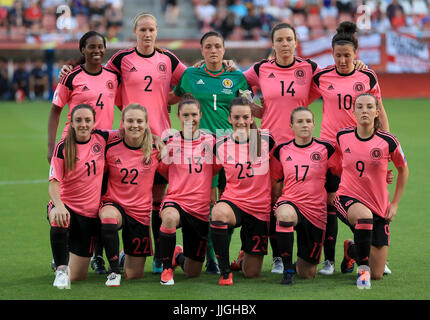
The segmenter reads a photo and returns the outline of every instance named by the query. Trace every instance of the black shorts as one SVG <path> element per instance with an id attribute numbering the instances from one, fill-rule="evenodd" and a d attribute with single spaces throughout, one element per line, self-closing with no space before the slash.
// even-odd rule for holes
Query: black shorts
<path id="1" fill-rule="evenodd" d="M 322 248 L 325 236 L 325 230 L 321 229 L 317 227 L 313 224 L 303 215 L 295 204 L 289 201 L 284 200 L 277 203 L 275 208 L 281 206 L 279 205 L 287 204 L 291 205 L 295 210 L 297 214 L 298 220 L 297 224 L 294 228 L 296 232 L 297 236 L 297 256 L 306 261 L 312 264 L 320 264 L 321 254 Z"/>
<path id="2" fill-rule="evenodd" d="M 168 183 L 168 182 L 161 174 L 156 171 L 155 173 L 153 185 L 167 185 Z"/>
<path id="3" fill-rule="evenodd" d="M 372 244 L 372 246 L 378 247 L 383 246 L 390 246 L 390 232 L 389 221 L 376 214 L 372 211 L 373 217 Z M 335 205 L 339 219 L 345 223 L 354 233 L 355 227 L 350 224 L 347 218 L 347 212 L 350 206 L 355 203 L 361 203 L 360 201 L 354 198 L 348 196 L 344 196 L 340 195 L 335 197 Z"/>
<path id="4" fill-rule="evenodd" d="M 173 207 L 179 212 L 180 216 L 180 220 L 178 228 L 182 228 L 183 242 L 184 256 L 193 260 L 203 263 L 205 259 L 208 240 L 209 222 L 204 221 L 197 218 L 183 210 L 181 206 L 177 203 L 172 201 L 168 201 L 163 204 L 161 211 L 165 208 L 169 207 Z"/>
<path id="5" fill-rule="evenodd" d="M 151 232 L 150 226 L 145 225 L 139 222 L 130 216 L 126 214 L 126 211 L 118 204 L 114 202 L 105 202 L 102 206 L 110 205 L 115 207 L 121 213 L 122 219 L 122 236 L 124 251 L 124 253 L 130 256 L 137 257 L 145 257 L 154 255 L 153 254 Z"/>
<path id="6" fill-rule="evenodd" d="M 66 209 L 70 212 L 70 224 L 68 228 L 68 243 L 69 251 L 74 254 L 81 257 L 91 257 L 93 256 L 95 244 L 100 232 L 101 225 L 99 217 L 93 218 L 89 218 L 81 215 L 75 212 L 69 207 L 65 204 Z M 49 215 L 50 211 L 54 208 L 54 204 L 50 201 L 47 206 L 47 217 L 49 222 Z"/>
<path id="7" fill-rule="evenodd" d="M 226 185 L 226 179 L 225 172 L 224 168 L 221 168 L 217 175 L 212 178 L 212 182 L 211 187 L 213 188 L 217 188 L 221 190 L 224 190 Z"/>
<path id="8" fill-rule="evenodd" d="M 263 221 L 258 219 L 252 215 L 247 213 L 236 206 L 233 202 L 226 200 L 220 200 L 217 202 L 223 202 L 228 204 L 232 209 L 235 215 L 236 219 L 236 224 L 233 228 L 241 227 L 240 236 L 242 244 L 241 249 L 248 254 L 253 255 L 267 255 L 268 238 L 269 226 L 269 221 Z"/>

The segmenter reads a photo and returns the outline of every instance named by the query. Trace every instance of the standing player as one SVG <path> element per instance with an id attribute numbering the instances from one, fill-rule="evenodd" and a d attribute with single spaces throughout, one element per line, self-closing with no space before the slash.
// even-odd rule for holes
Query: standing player
<path id="1" fill-rule="evenodd" d="M 337 34 L 332 38 L 333 57 L 336 65 L 328 67 L 318 72 L 313 78 L 312 95 L 322 96 L 323 100 L 323 112 L 320 137 L 335 144 L 337 132 L 343 128 L 355 125 L 356 121 L 352 111 L 352 103 L 359 94 L 369 92 L 373 94 L 377 97 L 380 111 L 380 117 L 383 130 L 389 131 L 389 126 L 387 117 L 381 99 L 381 92 L 376 75 L 371 69 L 354 70 L 354 62 L 357 56 L 358 44 L 358 40 L 356 36 L 357 26 L 351 22 L 342 22 L 337 29 Z M 321 274 L 329 275 L 334 273 L 335 249 L 338 228 L 335 208 L 333 206 L 334 193 L 329 195 L 328 214 L 326 237 L 324 244 L 324 251 L 325 259 L 323 268 L 320 271 Z M 343 272 L 353 272 L 353 265 L 341 270 Z"/>
<path id="2" fill-rule="evenodd" d="M 120 75 L 116 72 L 102 66 L 102 62 L 105 54 L 106 46 L 105 38 L 100 34 L 94 31 L 89 31 L 81 37 L 79 44 L 79 48 L 82 55 L 82 63 L 77 66 L 66 76 L 64 76 L 58 85 L 54 94 L 53 101 L 48 123 L 48 161 L 50 162 L 54 146 L 60 115 L 65 105 L 68 104 L 69 110 L 68 121 L 65 126 L 63 133 L 63 137 L 67 134 L 71 112 L 76 105 L 84 103 L 92 106 L 96 112 L 96 119 L 95 128 L 111 130 L 114 118 L 114 105 L 121 107 L 119 86 L 120 84 Z M 95 253 L 90 265 L 95 269 L 96 273 L 102 274 L 106 273 L 102 256 L 102 249 L 97 243 Z"/>
<path id="3" fill-rule="evenodd" d="M 174 285 L 173 273 L 175 266 L 180 265 L 187 277 L 196 277 L 200 275 L 205 257 L 208 238 L 210 205 L 211 201 L 211 181 L 214 169 L 213 148 L 215 144 L 215 139 L 214 135 L 198 129 L 202 112 L 199 102 L 189 93 L 185 93 L 178 105 L 178 117 L 181 123 L 182 129 L 167 140 L 166 145 L 168 155 L 160 163 L 159 169 L 168 179 L 169 185 L 162 203 L 160 235 L 160 251 L 163 264 L 163 270 L 160 283 L 164 285 Z M 178 244 L 175 251 L 176 237 L 176 231 L 177 227 L 182 227 L 183 243 L 184 247 L 183 255 L 178 255 L 182 250 Z"/>
<path id="4" fill-rule="evenodd" d="M 398 206 L 406 184 L 409 172 L 402 149 L 396 137 L 389 133 L 380 129 L 378 98 L 370 93 L 365 93 L 358 96 L 354 103 L 353 110 L 357 123 L 356 127 L 345 128 L 338 132 L 337 140 L 342 156 L 342 169 L 341 180 L 334 203 L 338 211 L 338 217 L 353 230 L 355 240 L 345 240 L 345 256 L 343 260 L 347 263 L 354 259 L 358 265 L 357 287 L 369 289 L 371 286 L 370 279 L 378 280 L 382 278 L 384 271 L 388 252 L 389 238 L 389 225 L 397 213 Z M 390 203 L 386 179 L 389 161 L 393 162 L 398 172 L 395 193 Z"/>
<path id="5" fill-rule="evenodd" d="M 248 86 L 247 81 L 242 72 L 238 71 L 227 72 L 223 60 L 225 52 L 224 40 L 221 34 L 215 31 L 209 31 L 200 38 L 201 52 L 205 62 L 199 67 L 188 67 L 183 74 L 179 83 L 171 94 L 169 100 L 169 104 L 175 104 L 184 93 L 191 93 L 200 103 L 202 110 L 202 117 L 200 123 L 200 129 L 221 136 L 231 132 L 232 128 L 228 118 L 230 102 L 240 94 L 240 90 L 247 90 Z M 225 186 L 225 176 L 222 170 L 212 181 L 212 204 L 217 200 L 217 186 L 219 197 L 222 193 Z M 211 239 L 209 238 L 207 257 L 207 273 L 219 273 L 219 269 L 215 261 L 215 256 Z"/>
<path id="6" fill-rule="evenodd" d="M 150 128 L 153 135 L 163 137 L 170 128 L 170 120 L 167 107 L 170 88 L 178 83 L 186 67 L 173 53 L 168 50 L 159 48 L 155 46 L 158 30 L 156 17 L 149 13 L 139 13 L 135 16 L 133 31 L 136 37 L 136 47 L 120 50 L 112 56 L 105 66 L 117 72 L 122 76 L 121 92 L 122 104 L 139 103 L 147 108 Z M 154 236 L 155 248 L 153 266 L 153 273 L 162 273 L 162 268 L 159 260 L 158 239 L 159 228 L 161 221 L 159 217 L 159 209 L 166 187 L 166 182 L 160 175 L 156 174 L 153 190 L 152 232 Z M 69 66 L 63 66 L 60 76 L 68 71 Z"/>
<path id="7" fill-rule="evenodd" d="M 242 253 L 240 255 L 242 272 L 247 279 L 260 276 L 264 256 L 267 252 L 268 228 L 270 216 L 270 201 L 271 179 L 268 173 L 270 155 L 274 145 L 274 141 L 268 133 L 251 131 L 251 127 L 255 125 L 253 121 L 251 110 L 251 104 L 245 97 L 238 97 L 231 102 L 229 118 L 234 132 L 217 141 L 214 152 L 216 156 L 217 165 L 224 168 L 227 182 L 224 192 L 212 211 L 211 231 L 215 252 L 218 258 L 221 274 L 218 285 L 233 285 L 233 279 L 229 259 L 229 241 L 228 228 L 235 228 L 241 226 Z"/>
<path id="8" fill-rule="evenodd" d="M 60 115 L 66 104 L 69 108 L 68 121 L 65 126 L 62 137 L 64 138 L 67 134 L 72 110 L 76 105 L 83 104 L 88 104 L 92 106 L 96 112 L 96 119 L 95 128 L 104 129 L 112 129 L 114 114 L 114 104 L 120 105 L 120 96 L 118 88 L 120 84 L 120 75 L 110 69 L 103 67 L 102 64 L 106 48 L 105 38 L 100 34 L 94 31 L 89 31 L 80 38 L 79 45 L 79 49 L 82 55 L 81 59 L 82 63 L 78 64 L 68 75 L 62 78 L 55 91 L 48 123 L 48 161 L 50 162 L 55 145 L 55 141 Z"/>
<path id="9" fill-rule="evenodd" d="M 280 254 L 284 265 L 282 284 L 293 285 L 293 277 L 295 272 L 292 259 L 293 259 L 294 229 L 297 233 L 298 257 L 296 267 L 297 273 L 301 278 L 310 279 L 316 276 L 323 243 L 327 216 L 327 193 L 325 192 L 326 178 L 328 172 L 337 173 L 337 166 L 335 147 L 327 141 L 313 138 L 312 134 L 315 126 L 313 113 L 305 107 L 298 107 L 292 111 L 291 116 L 290 127 L 295 134 L 295 138 L 276 147 L 274 154 L 274 159 L 271 163 L 271 176 L 278 181 L 283 178 L 283 191 L 275 206 L 276 226 L 276 232 Z M 327 184 L 332 188 L 337 188 L 337 181 L 328 180 Z"/>
<path id="10" fill-rule="evenodd" d="M 121 50 L 112 56 L 106 65 L 121 74 L 123 81 L 121 88 L 121 92 L 124 106 L 133 103 L 139 103 L 148 109 L 148 120 L 152 133 L 157 136 L 163 137 L 171 126 L 167 107 L 170 88 L 178 83 L 186 67 L 170 50 L 156 48 L 155 43 L 158 31 L 156 18 L 150 13 L 138 13 L 134 19 L 134 27 L 133 31 L 136 36 L 137 42 L 136 47 Z M 153 191 L 152 231 L 154 236 L 155 248 L 153 269 L 154 273 L 161 273 L 162 269 L 159 259 L 158 240 L 158 235 L 161 222 L 159 215 L 160 206 L 166 187 L 166 182 L 161 176 L 156 175 Z"/>
<path id="11" fill-rule="evenodd" d="M 93 253 L 96 237 L 98 233 L 99 223 L 97 213 L 100 202 L 104 166 L 105 162 L 104 157 L 105 149 L 110 133 L 97 130 L 93 131 L 96 113 L 92 107 L 85 104 L 81 104 L 74 107 L 71 113 L 70 122 L 66 137 L 58 142 L 55 148 L 51 163 L 49 182 L 49 193 L 51 200 L 48 205 L 48 218 L 51 226 L 50 237 L 52 251 L 56 268 L 54 286 L 60 289 L 70 289 L 70 281 L 86 279 L 90 258 Z"/>
<path id="12" fill-rule="evenodd" d="M 285 125 L 286 121 L 289 121 L 292 110 L 299 106 L 308 106 L 315 98 L 309 96 L 313 76 L 319 69 L 318 65 L 313 61 L 295 56 L 295 50 L 297 46 L 297 41 L 295 29 L 290 25 L 286 23 L 280 23 L 273 27 L 271 34 L 272 46 L 275 58 L 268 60 L 262 60 L 256 63 L 244 73 L 247 79 L 249 86 L 261 90 L 264 100 L 263 107 L 259 112 L 255 109 L 254 115 L 262 119 L 260 127 L 269 130 L 277 144 L 289 141 L 295 136 L 290 127 Z M 272 272 L 277 273 L 283 273 L 283 265 L 277 249 L 275 230 L 275 219 L 272 210 L 271 215 L 270 242 L 273 250 L 273 267 Z M 273 190 L 274 195 L 281 190 Z M 277 199 L 272 199 L 273 204 Z"/>
<path id="13" fill-rule="evenodd" d="M 111 272 L 106 283 L 107 286 L 119 286 L 121 278 L 119 263 L 119 248 L 118 229 L 122 227 L 122 234 L 125 257 L 124 272 L 127 279 L 143 278 L 146 257 L 152 255 L 152 246 L 150 226 L 152 203 L 152 188 L 155 174 L 158 164 L 158 152 L 153 146 L 153 140 L 148 121 L 148 114 L 145 108 L 138 104 L 130 104 L 122 112 L 122 121 L 121 138 L 106 146 L 107 188 L 102 198 L 102 206 L 99 213 L 102 226 L 102 240 L 110 266 Z"/>
<path id="14" fill-rule="evenodd" d="M 264 60 L 256 63 L 244 73 L 251 88 L 261 90 L 264 100 L 262 109 L 253 108 L 253 115 L 262 119 L 260 127 L 264 129 L 268 129 L 273 136 L 277 144 L 283 143 L 289 141 L 294 138 L 294 134 L 290 128 L 284 124 L 290 119 L 291 111 L 299 106 L 307 106 L 313 102 L 319 96 L 311 91 L 312 77 L 321 69 L 316 63 L 309 59 L 305 59 L 295 56 L 295 50 L 297 46 L 297 39 L 295 29 L 287 23 L 279 23 L 272 28 L 271 34 L 272 46 L 274 55 L 274 59 Z M 273 258 L 274 263 L 272 272 L 277 273 L 283 273 L 283 265 L 277 249 L 275 233 L 275 220 L 272 210 L 271 215 L 270 244 L 273 250 Z M 357 61 L 356 68 L 361 69 L 364 65 L 361 61 Z M 281 190 L 273 190 L 273 203 L 276 202 L 275 195 Z"/>

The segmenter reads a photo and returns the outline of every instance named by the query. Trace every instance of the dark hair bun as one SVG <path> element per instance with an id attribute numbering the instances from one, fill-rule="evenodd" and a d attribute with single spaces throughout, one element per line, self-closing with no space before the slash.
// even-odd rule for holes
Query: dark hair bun
<path id="1" fill-rule="evenodd" d="M 190 93 L 184 93 L 181 97 L 182 100 L 191 100 L 195 99 L 193 95 Z"/>
<path id="2" fill-rule="evenodd" d="M 336 28 L 337 33 L 353 34 L 357 32 L 357 26 L 355 23 L 348 21 L 344 21 Z"/>

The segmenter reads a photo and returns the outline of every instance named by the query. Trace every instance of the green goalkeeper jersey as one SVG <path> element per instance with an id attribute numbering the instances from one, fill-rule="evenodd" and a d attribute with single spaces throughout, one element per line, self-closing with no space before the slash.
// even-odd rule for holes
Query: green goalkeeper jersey
<path id="1" fill-rule="evenodd" d="M 205 130 L 218 135 L 223 135 L 222 130 L 231 130 L 232 128 L 228 120 L 229 108 L 231 101 L 238 96 L 239 89 L 244 90 L 248 89 L 247 80 L 241 71 L 226 72 L 223 68 L 217 71 L 208 71 L 205 64 L 199 68 L 190 67 L 185 70 L 178 85 L 174 89 L 175 95 L 179 97 L 186 93 L 191 93 L 200 103 L 202 110 L 202 117 L 200 121 L 200 129 Z"/>

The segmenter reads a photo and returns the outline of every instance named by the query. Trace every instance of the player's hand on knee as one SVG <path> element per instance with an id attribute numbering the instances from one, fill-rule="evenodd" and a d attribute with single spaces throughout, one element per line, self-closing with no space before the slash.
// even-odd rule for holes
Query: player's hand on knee
<path id="1" fill-rule="evenodd" d="M 61 227 L 67 227 L 70 223 L 70 214 L 68 210 L 63 206 L 58 206 L 60 207 L 54 207 L 51 212 L 51 223 Z"/>

